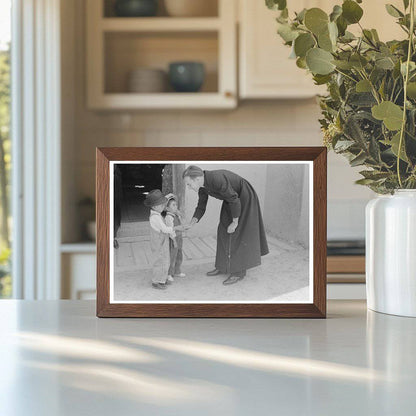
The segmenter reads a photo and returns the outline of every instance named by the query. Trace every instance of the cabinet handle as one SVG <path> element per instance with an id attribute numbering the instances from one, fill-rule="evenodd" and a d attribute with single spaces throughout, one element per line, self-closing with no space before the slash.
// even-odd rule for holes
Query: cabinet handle
<path id="1" fill-rule="evenodd" d="M 225 91 L 224 95 L 225 95 L 226 98 L 233 98 L 234 96 L 233 92 L 229 91 Z"/>

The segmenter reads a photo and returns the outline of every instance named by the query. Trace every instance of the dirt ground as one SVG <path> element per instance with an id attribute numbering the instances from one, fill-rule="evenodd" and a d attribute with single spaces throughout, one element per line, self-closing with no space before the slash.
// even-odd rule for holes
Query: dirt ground
<path id="1" fill-rule="evenodd" d="M 131 271 L 126 271 L 115 273 L 114 280 L 114 301 L 178 301 L 238 301 L 283 303 L 288 302 L 297 302 L 302 303 L 309 302 L 309 250 L 298 246 L 290 250 L 275 250 L 263 257 L 261 266 L 248 270 L 246 277 L 241 281 L 233 285 L 225 286 L 221 283 L 228 277 L 223 275 L 212 277 L 206 276 L 206 272 L 213 269 L 213 262 L 195 265 L 184 263 L 182 270 L 186 274 L 186 278 L 178 278 L 164 291 L 153 289 L 151 285 L 151 270 Z"/>

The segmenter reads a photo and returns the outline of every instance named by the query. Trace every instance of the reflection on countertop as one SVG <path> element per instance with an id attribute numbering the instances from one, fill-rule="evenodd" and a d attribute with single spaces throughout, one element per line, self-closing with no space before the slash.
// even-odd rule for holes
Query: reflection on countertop
<path id="1" fill-rule="evenodd" d="M 173 415 L 210 415 L 214 414 L 235 415 L 270 414 L 295 415 L 413 415 L 416 404 L 414 389 L 416 378 L 416 319 L 379 314 L 368 310 L 364 301 L 329 301 L 327 320 L 284 319 L 96 319 L 95 303 L 87 301 L 1 301 L 0 346 L 0 393 L 0 414 L 11 416 L 26 414 L 39 415 L 120 414 L 124 416 L 142 414 Z"/>

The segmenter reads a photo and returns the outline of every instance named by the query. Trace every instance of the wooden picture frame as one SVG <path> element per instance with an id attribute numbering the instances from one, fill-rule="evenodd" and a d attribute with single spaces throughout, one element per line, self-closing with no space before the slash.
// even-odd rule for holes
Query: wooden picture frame
<path id="1" fill-rule="evenodd" d="M 148 147 L 144 148 L 96 148 L 96 163 L 97 267 L 97 297 L 96 312 L 98 317 L 176 317 L 257 318 L 326 318 L 326 247 L 327 205 L 326 185 L 327 177 L 327 150 L 323 147 L 204 147 L 194 148 L 175 147 L 169 148 Z M 313 231 L 311 249 L 312 267 L 313 297 L 311 302 L 307 303 L 165 303 L 110 303 L 110 242 L 110 195 L 110 163 L 119 161 L 143 162 L 166 161 L 188 161 L 193 164 L 215 161 L 250 163 L 258 162 L 262 163 L 276 161 L 291 163 L 309 161 L 313 175 L 310 179 L 313 199 L 310 203 L 312 218 L 310 226 Z"/>

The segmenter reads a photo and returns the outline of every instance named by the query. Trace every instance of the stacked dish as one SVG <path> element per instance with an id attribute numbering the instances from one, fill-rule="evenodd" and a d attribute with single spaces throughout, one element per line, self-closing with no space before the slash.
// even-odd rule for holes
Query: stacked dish
<path id="1" fill-rule="evenodd" d="M 167 79 L 166 72 L 160 69 L 143 68 L 139 68 L 130 72 L 128 78 L 128 91 L 136 93 L 156 93 L 165 92 L 167 88 Z"/>

